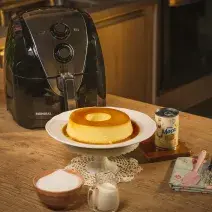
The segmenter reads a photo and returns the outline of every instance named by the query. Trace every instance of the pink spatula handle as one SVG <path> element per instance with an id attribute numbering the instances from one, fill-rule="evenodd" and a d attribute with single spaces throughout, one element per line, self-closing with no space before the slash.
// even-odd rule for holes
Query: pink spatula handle
<path id="1" fill-rule="evenodd" d="M 203 162 L 206 156 L 206 151 L 204 150 L 202 150 L 199 155 L 198 158 L 197 162 L 194 167 L 193 171 L 196 172 L 197 172 L 199 168 Z"/>

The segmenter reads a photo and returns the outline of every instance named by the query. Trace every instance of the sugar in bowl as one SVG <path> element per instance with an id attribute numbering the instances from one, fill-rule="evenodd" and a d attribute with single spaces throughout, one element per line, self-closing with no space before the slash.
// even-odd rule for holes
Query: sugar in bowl
<path id="1" fill-rule="evenodd" d="M 61 169 L 57 170 L 51 170 L 45 171 L 37 176 L 33 179 L 33 184 L 38 196 L 40 199 L 42 203 L 43 203 L 48 207 L 52 209 L 64 209 L 73 204 L 77 201 L 77 198 L 79 198 L 79 194 L 82 187 L 84 183 L 83 177 L 77 172 L 73 170 L 66 170 Z"/>

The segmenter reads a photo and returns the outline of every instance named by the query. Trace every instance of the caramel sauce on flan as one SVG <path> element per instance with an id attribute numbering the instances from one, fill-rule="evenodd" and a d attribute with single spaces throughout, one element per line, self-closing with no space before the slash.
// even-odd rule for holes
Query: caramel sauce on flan
<path id="1" fill-rule="evenodd" d="M 87 108 L 81 108 L 79 109 L 75 112 L 71 113 L 69 119 L 71 119 L 74 123 L 88 126 L 107 127 L 109 126 L 110 127 L 124 124 L 128 122 L 129 120 L 129 116 L 121 111 L 110 108 L 106 108 L 102 107 L 102 108 L 95 107 L 89 108 L 89 107 Z M 101 121 L 97 121 L 89 120 L 86 118 L 90 113 L 93 114 L 97 114 L 99 113 L 103 114 L 107 114 L 111 117 L 109 118 Z"/>

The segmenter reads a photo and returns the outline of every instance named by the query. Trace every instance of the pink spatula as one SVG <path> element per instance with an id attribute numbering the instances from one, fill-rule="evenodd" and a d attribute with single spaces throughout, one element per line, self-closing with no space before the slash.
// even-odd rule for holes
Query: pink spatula
<path id="1" fill-rule="evenodd" d="M 199 168 L 203 162 L 206 156 L 206 151 L 204 150 L 202 150 L 198 157 L 198 159 L 192 171 L 191 171 L 183 177 L 182 182 L 183 185 L 186 186 L 196 185 L 200 180 L 200 175 L 199 177 L 198 170 Z"/>

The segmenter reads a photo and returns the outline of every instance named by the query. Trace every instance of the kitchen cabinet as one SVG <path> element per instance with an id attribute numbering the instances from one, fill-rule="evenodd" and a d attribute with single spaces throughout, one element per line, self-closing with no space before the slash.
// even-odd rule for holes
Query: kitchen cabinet
<path id="1" fill-rule="evenodd" d="M 108 93 L 124 97 L 152 103 L 154 96 L 153 76 L 154 60 L 154 32 L 155 28 L 154 24 L 155 8 L 156 4 L 144 4 L 141 2 L 134 3 L 126 4 L 106 10 L 92 14 L 92 16 L 96 25 L 99 36 L 104 58 L 105 64 L 107 84 L 107 93 Z"/>

